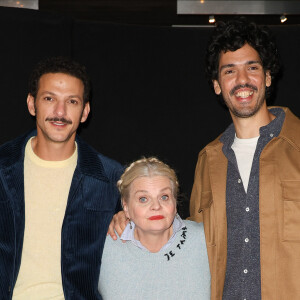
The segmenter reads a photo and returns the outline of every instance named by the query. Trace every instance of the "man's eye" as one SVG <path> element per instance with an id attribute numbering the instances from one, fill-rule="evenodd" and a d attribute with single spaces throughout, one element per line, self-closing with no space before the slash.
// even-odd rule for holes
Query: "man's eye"
<path id="1" fill-rule="evenodd" d="M 169 196 L 168 195 L 164 195 L 160 198 L 163 200 L 164 200 L 164 201 L 169 199 Z"/>
<path id="2" fill-rule="evenodd" d="M 252 66 L 248 68 L 251 70 L 257 70 L 259 68 L 256 66 Z"/>
<path id="3" fill-rule="evenodd" d="M 52 97 L 48 97 L 48 96 L 44 98 L 46 101 L 52 101 Z"/>
<path id="4" fill-rule="evenodd" d="M 147 201 L 147 198 L 145 197 L 140 197 L 139 200 L 139 202 L 144 203 L 148 202 Z"/>
<path id="5" fill-rule="evenodd" d="M 227 70 L 223 73 L 226 74 L 232 74 L 233 72 L 233 70 Z"/>
<path id="6" fill-rule="evenodd" d="M 70 102 L 72 104 L 77 104 L 79 102 L 77 100 L 71 99 Z"/>

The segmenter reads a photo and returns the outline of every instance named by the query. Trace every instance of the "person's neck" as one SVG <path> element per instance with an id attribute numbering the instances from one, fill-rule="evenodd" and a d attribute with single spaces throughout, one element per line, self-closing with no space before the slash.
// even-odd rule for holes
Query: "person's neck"
<path id="1" fill-rule="evenodd" d="M 66 142 L 59 143 L 39 138 L 38 135 L 32 139 L 31 144 L 33 152 L 40 158 L 44 160 L 51 161 L 60 161 L 65 160 L 71 157 L 73 154 L 76 148 L 75 143 L 75 135 L 72 139 L 72 137 Z"/>
<path id="2" fill-rule="evenodd" d="M 162 232 L 144 232 L 138 228 L 136 226 L 134 234 L 136 239 L 140 241 L 140 243 L 152 253 L 154 253 L 159 252 L 162 247 L 168 242 L 173 233 L 173 227 L 171 224 L 171 227 L 166 230 Z"/>
<path id="3" fill-rule="evenodd" d="M 235 129 L 236 133 L 236 136 L 241 139 L 247 139 L 256 137 L 260 135 L 259 131 L 261 127 L 268 125 L 271 121 L 275 119 L 275 116 L 271 113 L 269 111 L 266 106 L 264 106 L 254 115 L 248 118 L 242 118 L 234 116 L 231 112 L 231 114 Z"/>

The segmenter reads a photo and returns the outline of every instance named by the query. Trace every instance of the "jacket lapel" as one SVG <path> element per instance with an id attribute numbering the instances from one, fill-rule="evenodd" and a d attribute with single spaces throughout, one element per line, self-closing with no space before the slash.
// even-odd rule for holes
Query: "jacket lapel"
<path id="1" fill-rule="evenodd" d="M 209 164 L 209 168 L 210 180 L 212 188 L 213 200 L 213 205 L 214 203 L 218 227 L 218 238 L 224 239 L 227 235 L 226 205 L 226 189 L 227 167 L 227 160 L 222 151 L 223 144 L 221 143 L 215 147 L 209 148 L 207 152 Z"/>
<path id="2" fill-rule="evenodd" d="M 29 139 L 37 133 L 33 131 L 28 134 L 22 136 L 13 141 L 3 145 L 1 151 L 3 154 L 0 160 L 0 166 L 2 170 L 2 176 L 4 184 L 7 188 L 7 194 L 10 195 L 15 211 L 20 213 L 22 210 L 24 214 L 24 163 L 25 147 Z"/>
<path id="3" fill-rule="evenodd" d="M 88 176 L 104 181 L 108 182 L 109 180 L 106 175 L 102 164 L 97 152 L 87 144 L 78 136 L 76 138 L 78 153 L 78 159 L 76 168 L 73 177 L 71 185 L 68 200 L 68 204 L 73 199 L 77 192 L 79 186 L 82 179 L 83 175 Z"/>
<path id="4" fill-rule="evenodd" d="M 14 213 L 13 214 L 14 218 L 11 221 L 11 228 L 15 243 L 14 244 L 15 259 L 14 264 L 17 267 L 12 275 L 15 283 L 18 274 L 20 265 L 24 234 L 25 218 L 24 182 L 24 159 L 25 147 L 29 138 L 35 134 L 35 130 L 29 134 L 20 137 L 1 146 L 0 169 L 2 169 L 1 175 L 2 185 L 6 192 L 6 194 L 10 201 Z"/>
<path id="5" fill-rule="evenodd" d="M 218 260 L 214 262 L 215 269 L 213 272 L 217 276 L 211 280 L 216 286 L 213 290 L 216 294 L 216 299 L 221 299 L 223 291 L 227 259 L 227 229 L 226 206 L 226 189 L 227 167 L 227 160 L 222 151 L 223 143 L 219 143 L 213 147 L 208 147 L 207 152 L 209 163 L 209 170 L 212 193 L 213 203 L 214 210 L 213 210 L 215 222 L 213 231 L 217 255 L 214 257 Z"/>

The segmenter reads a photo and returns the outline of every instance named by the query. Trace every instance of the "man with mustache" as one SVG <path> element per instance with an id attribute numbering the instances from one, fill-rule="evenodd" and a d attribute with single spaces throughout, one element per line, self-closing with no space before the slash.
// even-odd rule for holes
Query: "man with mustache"
<path id="1" fill-rule="evenodd" d="M 0 299 L 7 299 L 86 299 L 102 299 L 97 289 L 102 252 L 109 222 L 114 213 L 119 210 L 119 194 L 115 185 L 123 170 L 120 164 L 98 153 L 76 135 L 79 124 L 86 121 L 90 111 L 90 85 L 88 76 L 83 66 L 69 59 L 57 57 L 47 59 L 39 63 L 31 75 L 27 103 L 30 114 L 36 118 L 36 130 L 0 146 Z"/>
<path id="2" fill-rule="evenodd" d="M 300 299 L 300 133 L 300 120 L 289 109 L 281 107 L 267 107 L 266 98 L 270 92 L 271 84 L 279 69 L 277 50 L 270 32 L 265 26 L 261 28 L 241 18 L 227 23 L 219 23 L 214 30 L 207 49 L 206 60 L 206 69 L 208 78 L 216 94 L 222 97 L 234 122 L 217 139 L 206 146 L 199 154 L 190 204 L 191 219 L 204 222 L 205 233 L 211 272 L 211 298 L 228 300 L 237 299 L 264 299 L 269 300 Z"/>

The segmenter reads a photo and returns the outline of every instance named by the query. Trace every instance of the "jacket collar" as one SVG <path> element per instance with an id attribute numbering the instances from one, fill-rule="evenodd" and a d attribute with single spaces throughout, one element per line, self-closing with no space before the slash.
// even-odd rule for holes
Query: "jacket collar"
<path id="1" fill-rule="evenodd" d="M 300 151 L 300 137 L 299 132 L 300 122 L 299 118 L 294 115 L 287 107 L 281 107 L 284 111 L 286 115 L 285 120 L 283 124 L 282 129 L 278 137 L 279 138 L 281 138 L 285 140 L 298 151 Z"/>
<path id="2" fill-rule="evenodd" d="M 76 139 L 78 151 L 78 160 L 76 169 L 81 173 L 85 175 L 93 177 L 97 179 L 105 181 L 109 181 L 104 169 L 103 165 L 96 151 L 86 143 L 77 135 Z M 32 131 L 23 135 L 18 137 L 12 141 L 10 141 L 1 146 L 1 150 L 0 165 L 3 169 L 11 166 L 17 163 L 23 163 L 24 159 L 25 151 L 25 147 L 29 139 L 37 134 L 37 130 L 32 130 Z"/>
<path id="3" fill-rule="evenodd" d="M 285 118 L 283 123 L 282 128 L 278 136 L 278 138 L 280 138 L 284 139 L 288 142 L 295 148 L 299 151 L 300 151 L 300 137 L 299 133 L 297 129 L 298 128 L 300 127 L 300 122 L 299 118 L 294 115 L 287 107 L 273 106 L 267 108 L 270 108 L 268 109 L 277 108 L 281 108 L 285 113 Z M 206 146 L 200 153 L 204 152 L 208 150 L 216 147 L 222 145 L 222 137 L 226 132 L 225 130 L 225 132 L 221 134 L 213 141 Z M 231 131 L 233 124 L 231 124 L 228 128 L 229 131 L 232 132 Z M 222 148 L 218 149 L 221 150 Z"/>
<path id="4" fill-rule="evenodd" d="M 36 130 L 34 130 L 30 132 L 22 135 L 13 140 L 6 143 L 1 146 L 0 149 L 1 154 L 0 159 L 0 167 L 3 168 L 7 168 L 14 165 L 18 163 L 23 163 L 24 159 L 25 151 L 25 147 L 27 143 L 27 142 L 31 137 L 36 135 Z"/>
<path id="5" fill-rule="evenodd" d="M 272 136 L 278 136 L 282 129 L 282 126 L 285 119 L 285 112 L 282 108 L 276 107 L 270 107 L 268 108 L 271 113 L 276 116 L 276 118 L 266 125 L 261 127 L 260 126 L 259 132 L 260 136 L 269 136 L 272 132 Z M 220 140 L 224 145 L 225 149 L 231 149 L 231 147 L 234 141 L 236 132 L 235 129 L 233 122 L 232 124 L 228 126 L 228 127 L 222 135 L 220 139 Z"/>
<path id="6" fill-rule="evenodd" d="M 85 175 L 93 177 L 100 180 L 106 181 L 108 182 L 109 180 L 106 174 L 102 163 L 98 153 L 90 146 L 86 143 L 77 135 L 76 140 L 78 148 L 78 160 L 77 167 L 80 172 Z"/>

